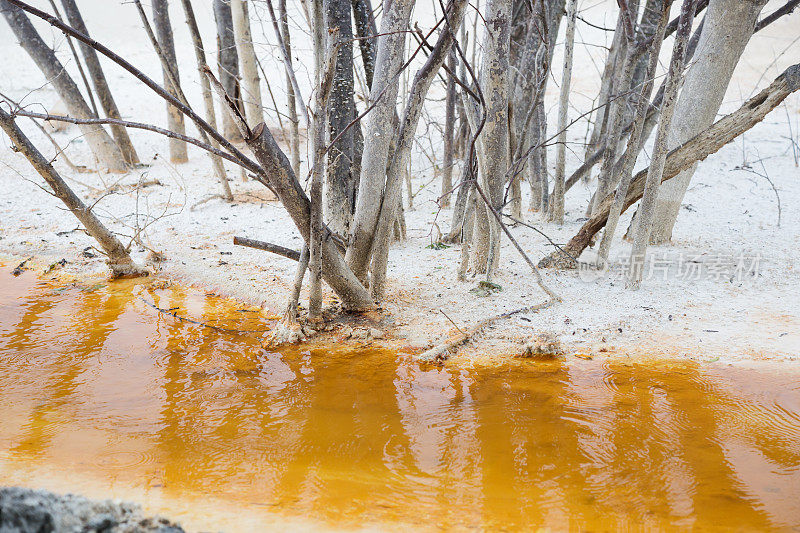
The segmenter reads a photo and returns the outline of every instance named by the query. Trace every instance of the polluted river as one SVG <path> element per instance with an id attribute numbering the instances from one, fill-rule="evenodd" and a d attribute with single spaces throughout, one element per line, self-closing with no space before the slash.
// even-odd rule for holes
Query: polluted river
<path id="1" fill-rule="evenodd" d="M 613 358 L 589 360 L 568 356 L 552 361 L 516 361 L 489 368 L 420 366 L 411 356 L 372 346 L 261 348 L 262 336 L 276 321 L 259 310 L 193 289 L 131 281 L 86 283 L 45 280 L 28 271 L 13 278 L 5 268 L 0 283 L 0 485 L 17 485 L 140 502 L 147 511 L 174 518 L 190 530 L 256 531 L 268 529 L 509 530 L 616 530 L 621 529 L 800 530 L 800 373 L 789 365 L 704 363 Z"/>

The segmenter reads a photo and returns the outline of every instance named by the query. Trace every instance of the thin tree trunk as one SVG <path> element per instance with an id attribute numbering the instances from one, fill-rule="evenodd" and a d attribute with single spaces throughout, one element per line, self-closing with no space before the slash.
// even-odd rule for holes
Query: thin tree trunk
<path id="1" fill-rule="evenodd" d="M 575 29 L 575 24 L 577 13 L 577 0 L 569 0 L 567 11 L 567 24 L 563 71 L 559 103 L 558 128 L 559 134 L 557 147 L 555 175 L 553 194 L 549 201 L 548 219 L 562 225 L 564 221 L 565 173 L 565 166 L 569 96 L 572 73 Z"/>
<path id="2" fill-rule="evenodd" d="M 239 75 L 238 60 L 232 16 L 229 0 L 213 0 L 213 8 L 217 29 L 217 61 L 219 78 L 226 92 L 235 103 L 239 110 L 243 109 L 241 98 L 241 91 L 238 79 Z M 223 113 L 223 135 L 232 142 L 241 142 L 241 135 L 228 113 Z"/>
<path id="3" fill-rule="evenodd" d="M 773 83 L 758 94 L 747 101 L 736 111 L 722 118 L 707 129 L 670 152 L 666 159 L 662 176 L 662 183 L 672 179 L 684 170 L 707 158 L 763 120 L 765 116 L 779 105 L 791 94 L 800 90 L 800 64 L 795 64 L 784 71 Z M 596 214 L 588 220 L 562 249 L 573 257 L 579 257 L 591 241 L 595 234 L 605 226 L 614 199 L 610 194 L 600 206 Z M 642 197 L 649 169 L 644 169 L 636 174 L 630 185 L 623 207 L 623 212 Z M 543 258 L 539 263 L 539 267 L 564 266 L 576 266 L 572 258 L 565 262 L 560 251 Z"/>
<path id="4" fill-rule="evenodd" d="M 592 213 L 599 202 L 614 188 L 616 176 L 613 172 L 622 135 L 623 122 L 629 98 L 626 95 L 631 86 L 634 70 L 643 49 L 636 49 L 624 34 L 621 38 L 621 45 L 618 54 L 617 63 L 620 68 L 614 75 L 613 90 L 610 96 L 608 115 L 608 130 L 603 141 L 604 145 L 603 163 L 598 178 L 597 188 L 591 207 Z M 638 14 L 638 0 L 628 4 L 627 16 L 635 20 Z"/>
<path id="5" fill-rule="evenodd" d="M 401 188 L 402 176 L 410 163 L 410 153 L 416 129 L 420 118 L 425 97 L 434 79 L 446 60 L 453 43 L 453 36 L 462 22 L 464 11 L 467 5 L 467 0 L 454 0 L 448 3 L 447 14 L 450 31 L 443 29 L 435 46 L 424 66 L 417 73 L 412 84 L 402 120 L 394 153 L 390 162 L 386 180 L 386 188 L 380 208 L 374 241 L 371 247 L 372 259 L 372 279 L 370 288 L 374 299 L 379 300 L 385 295 L 386 274 L 390 236 L 390 230 L 398 212 L 398 206 L 401 202 Z M 500 194 L 502 197 L 502 176 L 500 176 L 501 184 Z M 409 190 L 409 204 L 411 204 L 411 194 Z"/>
<path id="6" fill-rule="evenodd" d="M 654 219 L 654 206 L 663 175 L 668 149 L 667 144 L 678 92 L 683 74 L 686 51 L 694 15 L 694 0 L 684 0 L 667 78 L 664 99 L 659 120 L 651 162 L 648 172 L 643 196 L 640 205 L 640 212 L 631 254 L 630 268 L 628 274 L 627 286 L 635 290 L 639 288 L 642 280 L 646 251 Z"/>
<path id="7" fill-rule="evenodd" d="M 146 276 L 148 272 L 134 263 L 126 249 L 116 236 L 107 229 L 91 210 L 69 187 L 48 161 L 29 140 L 16 125 L 12 116 L 7 113 L 0 106 L 0 126 L 10 138 L 16 149 L 26 157 L 51 188 L 55 196 L 59 198 L 84 226 L 88 234 L 94 238 L 107 256 L 107 262 L 111 270 L 113 277 L 130 276 Z"/>
<path id="8" fill-rule="evenodd" d="M 120 119 L 121 115 L 112 94 L 95 50 L 84 43 L 79 43 L 80 48 L 102 108 L 108 118 Z M 110 130 L 126 162 L 130 165 L 134 165 L 140 162 L 126 129 L 118 125 L 111 125 Z M 61 0 L 67 19 L 71 26 L 89 36 L 86 25 L 74 0 Z"/>
<path id="9" fill-rule="evenodd" d="M 375 21 L 372 15 L 372 8 L 370 0 L 351 0 L 353 16 L 356 26 L 356 32 L 359 39 L 359 44 L 367 85 L 371 89 L 375 67 L 375 61 L 377 49 L 376 39 L 368 37 L 378 34 Z"/>
<path id="10" fill-rule="evenodd" d="M 354 195 L 354 176 L 352 172 L 354 157 L 354 139 L 355 129 L 349 126 L 355 114 L 354 94 L 352 29 L 350 0 L 324 0 L 325 24 L 329 34 L 328 43 L 329 48 L 338 45 L 338 53 L 332 91 L 327 107 L 328 129 L 329 139 L 339 139 L 329 148 L 326 174 L 326 196 L 325 200 L 326 220 L 330 228 L 340 235 L 348 235 L 352 214 L 352 199 Z M 333 35 L 338 35 L 334 43 Z"/>
<path id="11" fill-rule="evenodd" d="M 96 118 L 83 98 L 78 87 L 59 61 L 52 49 L 47 46 L 26 15 L 20 8 L 9 3 L 5 0 L 0 0 L 0 10 L 22 46 L 55 89 L 71 115 L 76 118 Z M 79 125 L 92 151 L 102 166 L 113 172 L 125 172 L 128 168 L 117 145 L 104 129 L 97 125 Z"/>
<path id="12" fill-rule="evenodd" d="M 477 210 L 479 224 L 472 256 L 473 267 L 477 273 L 486 273 L 487 282 L 492 278 L 499 264 L 501 228 L 491 212 L 492 209 L 502 213 L 505 177 L 509 167 L 508 154 L 508 113 L 510 32 L 512 0 L 488 0 L 486 7 L 486 32 L 480 78 L 481 87 L 485 102 L 486 119 L 481 134 L 481 148 L 484 153 L 483 164 L 479 165 L 481 188 L 486 191 L 491 204 Z"/>
<path id="13" fill-rule="evenodd" d="M 669 145 L 674 147 L 706 128 L 713 122 L 720 107 L 734 70 L 754 30 L 758 16 L 767 0 L 711 0 L 707 9 L 704 27 L 698 46 L 699 52 L 686 76 L 680 98 L 677 104 L 676 119 L 669 137 Z M 694 172 L 693 167 L 660 190 L 655 208 L 653 229 L 650 237 L 653 244 L 667 243 L 671 238 L 673 229 L 679 213 L 681 204 Z"/>
<path id="14" fill-rule="evenodd" d="M 300 172 L 300 148 L 299 121 L 296 104 L 296 96 L 291 76 L 288 69 L 293 69 L 293 65 L 291 57 L 291 42 L 286 5 L 286 0 L 278 0 L 278 5 L 280 24 L 280 32 L 288 57 L 288 64 L 286 74 L 287 98 L 287 104 L 290 123 L 291 144 L 290 142 L 292 168 L 297 176 Z"/>
<path id="15" fill-rule="evenodd" d="M 242 97 L 246 117 L 249 124 L 253 126 L 264 121 L 260 84 L 255 51 L 252 39 L 249 15 L 248 0 L 231 0 L 231 8 L 238 55 L 244 86 L 244 93 Z"/>
<path id="16" fill-rule="evenodd" d="M 332 62 L 324 72 L 326 43 L 323 7 L 319 1 L 312 4 L 312 30 L 315 67 L 315 81 L 316 93 L 311 138 L 312 142 L 313 163 L 311 177 L 310 199 L 311 205 L 309 255 L 310 286 L 309 309 L 309 320 L 318 322 L 321 318 L 322 295 L 321 278 L 323 207 L 322 183 L 326 165 L 325 156 L 325 135 L 327 102 L 331 92 L 337 56 L 336 45 L 331 46 L 329 58 Z M 332 39 L 339 39 L 335 33 Z"/>
<path id="17" fill-rule="evenodd" d="M 178 64 L 176 56 L 173 34 L 168 11 L 168 0 L 152 0 L 153 18 L 156 36 L 160 47 L 170 66 L 169 72 L 164 68 L 164 86 L 177 98 L 181 92 L 180 85 Z M 180 110 L 167 103 L 166 105 L 168 121 L 168 129 L 177 133 L 185 134 L 185 126 L 184 117 Z M 188 161 L 187 144 L 175 139 L 169 139 L 170 161 L 174 163 L 184 163 Z"/>
<path id="18" fill-rule="evenodd" d="M 448 66 L 453 75 L 448 76 L 447 82 L 445 108 L 445 122 L 443 136 L 443 150 L 442 173 L 441 196 L 440 205 L 445 208 L 449 207 L 451 202 L 450 197 L 453 186 L 452 177 L 454 154 L 453 148 L 454 140 L 455 111 L 456 97 L 456 85 L 453 76 L 456 70 L 456 56 L 455 49 L 451 49 L 448 59 Z"/>
<path id="19" fill-rule="evenodd" d="M 644 77 L 644 85 L 636 96 L 636 106 L 633 119 L 633 129 L 628 139 L 627 147 L 622 159 L 622 167 L 619 172 L 620 180 L 615 193 L 614 200 L 599 248 L 597 262 L 598 268 L 603 268 L 608 258 L 611 245 L 633 174 L 633 169 L 639 152 L 639 148 L 643 141 L 643 132 L 650 96 L 654 86 L 654 79 L 664 32 L 668 21 L 672 0 L 660 0 L 661 15 L 656 28 L 643 27 L 642 35 L 637 46 L 642 46 L 648 38 L 654 37 L 647 53 L 648 63 Z M 648 4 L 648 7 L 657 8 Z"/>
<path id="20" fill-rule="evenodd" d="M 217 129 L 216 115 L 209 81 L 204 72 L 208 66 L 205 53 L 204 47 L 192 6 L 191 0 L 181 0 L 185 14 L 195 53 L 197 66 L 200 77 L 201 89 L 207 122 L 213 129 Z M 229 201 L 234 199 L 232 194 L 222 158 L 215 154 L 211 154 L 212 165 L 223 190 L 223 197 Z M 219 149 L 219 143 L 210 137 L 208 141 L 214 149 Z M 201 134 L 206 133 L 201 129 Z"/>
<path id="21" fill-rule="evenodd" d="M 398 74 L 403 60 L 407 28 L 411 10 L 415 2 L 411 0 L 393 0 L 390 8 L 384 13 L 377 51 L 375 70 L 370 97 L 372 109 L 368 115 L 362 158 L 362 168 L 357 197 L 355 214 L 351 228 L 351 241 L 347 253 L 347 261 L 353 271 L 360 280 L 366 280 L 371 258 L 371 249 L 381 205 L 382 194 L 386 181 L 386 173 L 389 154 L 395 131 L 394 126 L 395 106 L 398 90 Z"/>
<path id="22" fill-rule="evenodd" d="M 84 69 L 77 51 L 74 45 L 72 38 L 68 37 L 67 42 L 74 60 L 83 84 L 87 92 L 87 98 L 94 115 L 99 117 L 99 113 L 91 86 Z M 50 5 L 56 18 L 62 22 L 64 21 L 56 5 L 54 0 L 49 0 Z"/>

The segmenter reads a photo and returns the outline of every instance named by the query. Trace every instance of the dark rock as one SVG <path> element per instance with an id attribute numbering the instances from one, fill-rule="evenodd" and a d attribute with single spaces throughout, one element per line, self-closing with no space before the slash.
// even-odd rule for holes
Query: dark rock
<path id="1" fill-rule="evenodd" d="M 184 533 L 179 525 L 158 517 L 154 518 L 143 516 L 139 505 L 108 500 L 102 501 L 93 501 L 74 494 L 58 495 L 46 491 L 12 487 L 0 488 L 0 533 L 172 533 Z"/>

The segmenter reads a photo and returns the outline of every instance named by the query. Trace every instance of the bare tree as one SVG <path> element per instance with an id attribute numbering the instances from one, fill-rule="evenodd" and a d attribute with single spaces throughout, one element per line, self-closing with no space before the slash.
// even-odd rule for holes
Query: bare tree
<path id="1" fill-rule="evenodd" d="M 767 0 L 711 0 L 707 9 L 706 17 L 696 56 L 685 78 L 681 95 L 676 108 L 676 116 L 668 141 L 669 146 L 674 147 L 692 137 L 713 123 L 722 102 L 734 70 L 753 33 L 757 19 Z M 692 167 L 660 190 L 654 210 L 654 222 L 650 239 L 653 244 L 669 242 L 685 193 L 695 171 Z"/>
<path id="2" fill-rule="evenodd" d="M 287 55 L 286 66 L 287 105 L 290 123 L 290 129 L 291 135 L 290 144 L 292 167 L 294 170 L 295 174 L 299 175 L 300 169 L 300 147 L 299 124 L 296 102 L 297 97 L 292 80 L 293 78 L 293 63 L 291 57 L 291 39 L 288 22 L 288 16 L 286 8 L 286 0 L 278 0 L 279 8 L 280 26 L 276 33 L 282 37 L 283 45 Z"/>
<path id="3" fill-rule="evenodd" d="M 575 25 L 577 13 L 577 0 L 568 0 L 567 29 L 565 45 L 564 63 L 559 103 L 558 126 L 559 135 L 558 139 L 553 194 L 549 201 L 548 219 L 562 225 L 564 221 L 565 169 L 569 96 L 572 73 L 574 45 Z"/>
<path id="4" fill-rule="evenodd" d="M 169 16 L 168 0 L 152 0 L 153 17 L 155 32 L 161 52 L 165 56 L 167 63 L 164 67 L 164 84 L 173 95 L 177 96 L 181 93 L 178 64 L 175 49 L 173 34 Z M 175 107 L 167 103 L 168 128 L 180 134 L 185 134 L 185 126 L 183 114 Z M 170 160 L 174 163 L 184 163 L 188 161 L 187 148 L 186 144 L 176 139 L 169 139 Z"/>
<path id="5" fill-rule="evenodd" d="M 487 279 L 491 277 L 499 263 L 501 229 L 489 210 L 503 211 L 503 189 L 508 168 L 508 114 L 510 29 L 512 0 L 488 0 L 485 11 L 486 31 L 484 39 L 484 53 L 480 77 L 481 90 L 485 101 L 485 121 L 481 133 L 479 151 L 479 179 L 491 202 L 491 206 L 480 206 L 476 211 L 476 222 L 471 264 L 476 273 L 486 273 Z"/>
<path id="6" fill-rule="evenodd" d="M 338 54 L 332 90 L 327 108 L 328 132 L 330 139 L 337 139 L 329 149 L 326 177 L 326 194 L 325 203 L 326 221 L 333 231 L 341 235 L 348 235 L 353 209 L 353 201 L 355 197 L 355 177 L 353 173 L 355 128 L 349 125 L 355 115 L 353 65 L 353 54 L 351 12 L 350 0 L 324 0 L 325 25 L 328 31 L 328 48 L 337 46 Z"/>
<path id="7" fill-rule="evenodd" d="M 450 198 L 453 187 L 452 175 L 454 158 L 454 135 L 456 99 L 456 92 L 455 73 L 457 60 L 455 50 L 452 49 L 448 58 L 448 65 L 450 73 L 447 80 L 445 108 L 445 121 L 443 133 L 443 151 L 442 172 L 441 195 L 441 207 L 450 207 Z"/>
<path id="8" fill-rule="evenodd" d="M 238 58 L 230 0 L 213 0 L 213 7 L 217 30 L 217 61 L 219 78 L 226 92 L 240 110 L 243 109 L 241 98 L 241 90 L 239 82 L 239 75 Z M 228 113 L 223 112 L 223 134 L 232 141 L 241 141 L 241 135 Z"/>
<path id="9" fill-rule="evenodd" d="M 699 134 L 671 151 L 667 156 L 662 176 L 662 183 L 672 179 L 686 169 L 703 160 L 763 120 L 765 116 L 779 105 L 791 94 L 800 90 L 800 64 L 795 64 L 787 69 L 766 88 L 748 100 L 736 111 L 727 115 Z M 539 263 L 539 267 L 564 266 L 575 266 L 575 258 L 579 257 L 597 233 L 605 225 L 614 200 L 610 194 L 602 203 L 595 214 L 583 224 L 580 229 L 563 248 L 542 259 Z M 623 205 L 623 212 L 642 197 L 649 169 L 644 169 L 636 174 L 631 183 Z"/>
<path id="10" fill-rule="evenodd" d="M 84 226 L 88 234 L 94 238 L 107 256 L 107 261 L 113 277 L 132 276 L 146 276 L 148 272 L 134 263 L 127 249 L 111 231 L 93 214 L 91 210 L 69 187 L 48 161 L 38 150 L 15 124 L 13 116 L 0 108 L 0 126 L 10 138 L 15 148 L 27 158 L 37 171 L 45 180 L 56 197 L 60 199 Z"/>
<path id="11" fill-rule="evenodd" d="M 383 16 L 376 57 L 375 70 L 370 97 L 371 110 L 367 117 L 361 173 L 353 223 L 351 227 L 351 241 L 347 253 L 347 261 L 353 271 L 360 280 L 365 281 L 371 257 L 370 252 L 380 209 L 381 199 L 386 180 L 386 168 L 394 127 L 393 121 L 398 90 L 398 75 L 402 64 L 406 38 L 405 34 L 414 0 L 394 0 Z"/>
<path id="12" fill-rule="evenodd" d="M 47 46 L 26 15 L 21 9 L 5 0 L 0 0 L 0 10 L 22 46 L 55 89 L 71 115 L 77 118 L 95 118 L 94 114 L 84 100 L 78 87 L 59 61 L 52 49 Z M 109 135 L 101 126 L 84 124 L 79 126 L 92 151 L 102 166 L 113 172 L 125 172 L 128 168 L 117 145 Z"/>
<path id="13" fill-rule="evenodd" d="M 93 85 L 101 105 L 107 117 L 117 119 L 121 118 L 120 112 L 114 99 L 95 50 L 83 43 L 79 43 Z M 118 125 L 111 125 L 110 130 L 126 162 L 130 165 L 139 164 L 139 158 L 125 128 Z M 75 0 L 61 0 L 67 19 L 71 25 L 80 31 L 88 35 L 89 33 Z"/>
<path id="14" fill-rule="evenodd" d="M 208 66 L 204 47 L 192 6 L 190 0 L 181 0 L 186 18 L 187 23 L 194 47 L 197 66 L 200 75 L 201 89 L 207 122 L 213 129 L 217 130 L 217 120 L 209 81 L 204 72 Z M 224 165 L 220 156 L 215 154 L 210 154 L 214 170 L 223 188 L 223 197 L 228 200 L 233 199 Z M 213 148 L 219 149 L 219 144 L 215 139 L 211 138 L 207 140 Z M 201 127 L 200 132 L 205 133 Z"/>
<path id="15" fill-rule="evenodd" d="M 648 4 L 649 9 L 661 8 L 660 19 L 656 23 L 656 27 L 652 27 L 643 16 L 642 31 L 635 48 L 647 47 L 648 64 L 644 76 L 644 83 L 635 98 L 635 110 L 633 120 L 633 129 L 629 137 L 626 150 L 623 156 L 622 167 L 619 171 L 619 182 L 615 193 L 614 200 L 598 252 L 597 264 L 598 268 L 602 268 L 607 260 L 611 245 L 620 217 L 633 173 L 633 169 L 643 141 L 643 133 L 650 97 L 654 84 L 654 77 L 658 64 L 659 54 L 668 18 L 672 0 L 654 0 Z M 618 170 L 614 164 L 614 172 Z"/>
<path id="16" fill-rule="evenodd" d="M 248 0 L 231 0 L 231 9 L 237 48 L 244 85 L 244 92 L 242 99 L 247 120 L 253 126 L 264 121 L 260 85 L 260 80 L 258 72 L 256 55 L 252 39 L 249 16 Z"/>
<path id="17" fill-rule="evenodd" d="M 644 192 L 640 206 L 640 214 L 631 253 L 631 266 L 628 278 L 628 288 L 638 289 L 642 279 L 646 250 L 653 221 L 656 196 L 663 177 L 665 163 L 668 151 L 667 140 L 675 108 L 675 102 L 683 73 L 686 51 L 694 15 L 694 0 L 684 0 L 681 10 L 681 15 L 668 73 L 664 99 L 656 135 L 651 164 L 648 171 Z"/>

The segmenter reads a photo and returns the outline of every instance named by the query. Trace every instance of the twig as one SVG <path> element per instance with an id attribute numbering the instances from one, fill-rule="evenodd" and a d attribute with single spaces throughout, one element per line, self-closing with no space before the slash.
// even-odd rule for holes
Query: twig
<path id="1" fill-rule="evenodd" d="M 228 333 L 241 333 L 239 334 L 256 333 L 270 331 L 272 329 L 262 329 L 244 330 L 232 328 L 226 328 L 209 324 L 208 323 L 185 317 L 179 316 L 176 312 L 178 308 L 163 309 L 150 302 L 142 297 L 139 297 L 140 300 L 150 307 L 162 314 L 167 315 L 178 320 L 179 321 L 198 325 L 217 331 Z"/>

